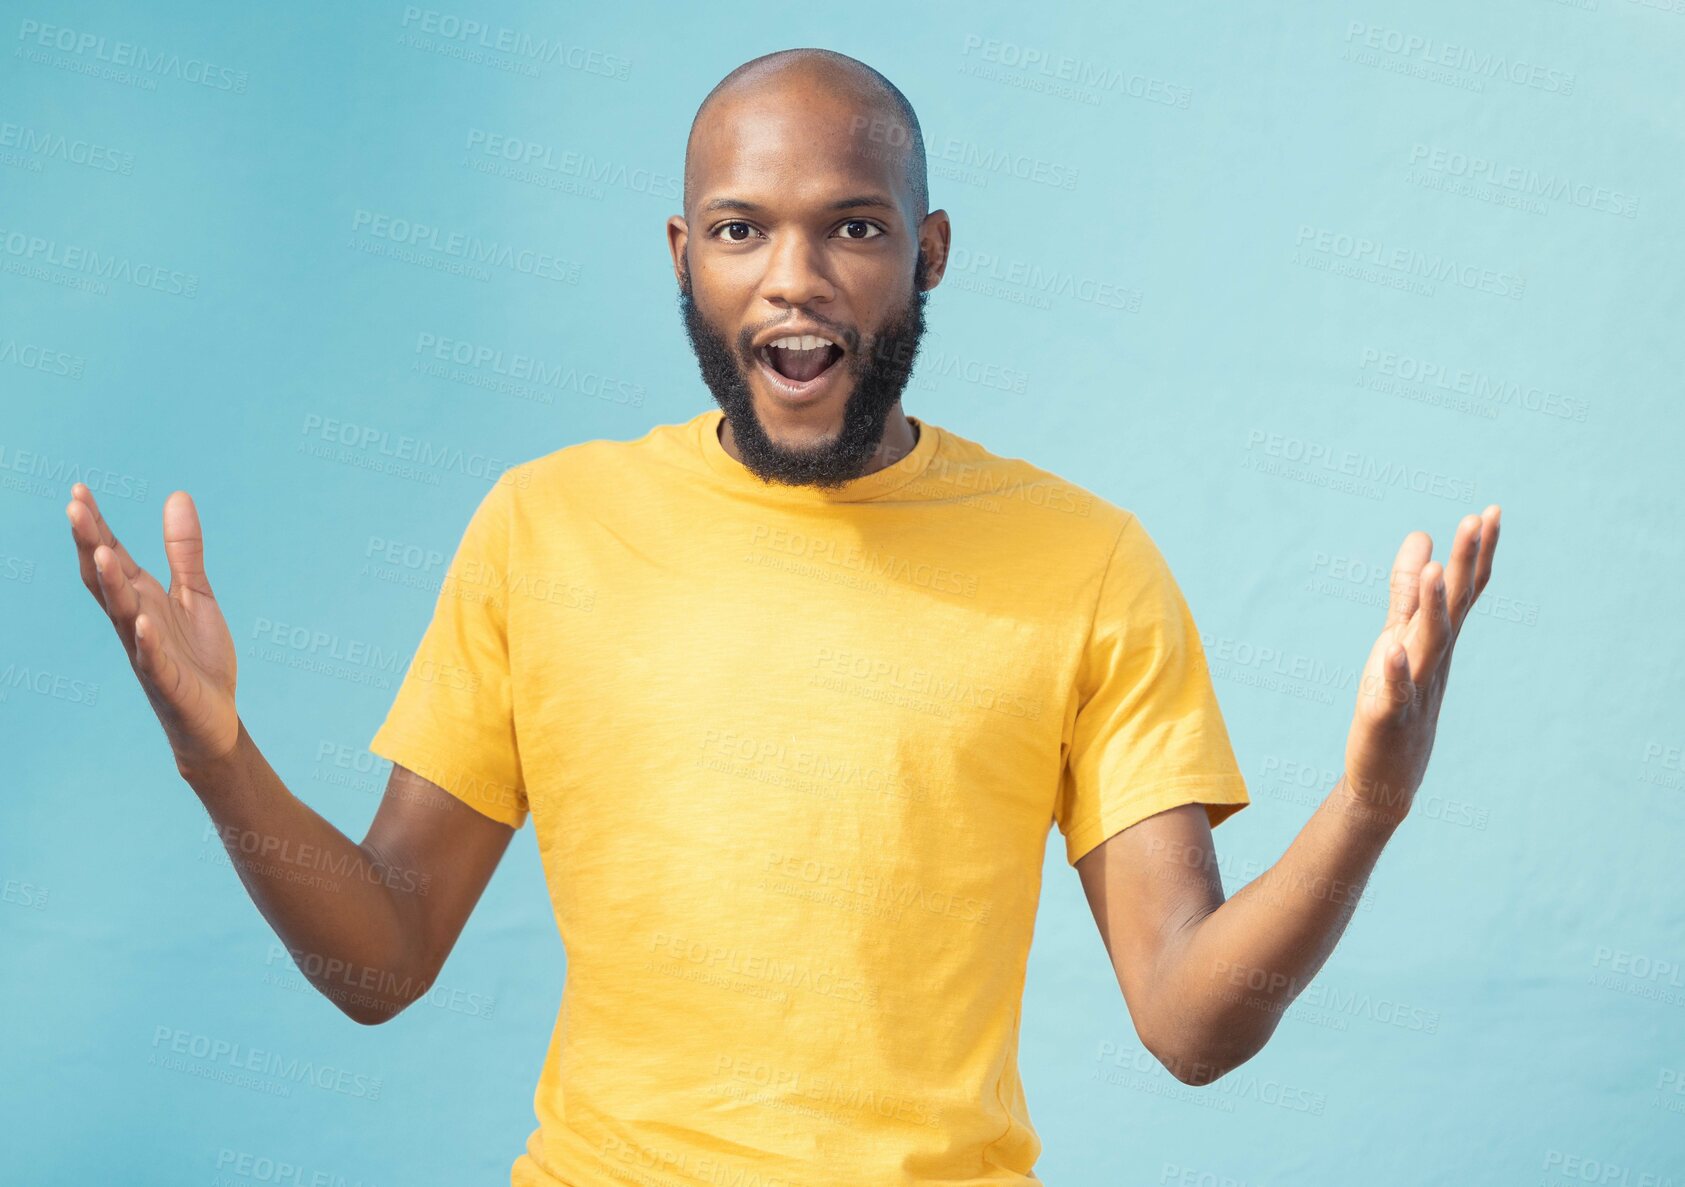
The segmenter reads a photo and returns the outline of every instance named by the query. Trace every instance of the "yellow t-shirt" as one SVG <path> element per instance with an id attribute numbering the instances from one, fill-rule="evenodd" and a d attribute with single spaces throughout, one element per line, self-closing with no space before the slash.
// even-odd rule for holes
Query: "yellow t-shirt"
<path id="1" fill-rule="evenodd" d="M 833 491 L 765 485 L 723 449 L 717 408 L 630 441 L 587 440 L 514 467 L 484 496 L 460 542 L 419 649 L 371 748 L 515 828 L 531 817 L 568 964 L 559 1010 L 533 1103 L 539 1124 L 511 1169 L 514 1187 L 693 1184 L 763 1186 L 1030 1183 L 1041 1143 L 1032 1127 L 1016 1062 L 1023 985 L 1049 829 L 1058 824 L 1070 864 L 1113 833 L 1176 804 L 1203 803 L 1213 825 L 1248 803 L 1191 615 L 1159 551 L 1134 515 L 1052 474 L 920 420 L 917 446 L 896 463 Z"/>

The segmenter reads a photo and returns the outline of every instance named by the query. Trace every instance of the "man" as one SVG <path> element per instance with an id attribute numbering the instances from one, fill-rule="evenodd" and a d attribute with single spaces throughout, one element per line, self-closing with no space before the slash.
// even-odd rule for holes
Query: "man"
<path id="1" fill-rule="evenodd" d="M 689 135 L 683 215 L 667 224 L 684 323 L 718 408 L 631 441 L 585 441 L 517 466 L 483 498 L 464 535 L 413 663 L 371 747 L 395 765 L 367 838 L 355 844 L 290 794 L 251 741 L 234 707 L 234 650 L 206 578 L 197 512 L 181 491 L 163 509 L 170 592 L 133 564 L 79 483 L 68 510 L 86 584 L 113 620 L 187 779 L 221 829 L 242 882 L 311 980 L 357 1022 L 383 1022 L 427 989 L 516 830 L 532 817 L 569 968 L 534 1103 L 540 1124 L 511 1168 L 514 1185 L 1030 1183 L 1039 1149 L 1015 1063 L 1024 975 L 1049 828 L 1061 829 L 1142 1042 L 1181 1081 L 1206 1084 L 1254 1055 L 1337 942 L 1382 847 L 1408 811 L 1428 757 L 1454 639 L 1490 574 L 1500 509 L 1463 519 L 1443 568 L 1420 531 L 1398 550 L 1387 622 L 1365 665 L 1341 778 L 1278 864 L 1225 900 L 1210 828 L 1248 803 L 1188 607 L 1154 543 L 1134 515 L 1055 476 L 902 412 L 899 401 L 949 249 L 949 218 L 928 208 L 922 138 L 906 99 L 870 67 L 829 51 L 796 49 L 746 62 L 707 96 Z M 319 848 L 338 872 L 299 882 L 246 856 L 251 834 Z"/>

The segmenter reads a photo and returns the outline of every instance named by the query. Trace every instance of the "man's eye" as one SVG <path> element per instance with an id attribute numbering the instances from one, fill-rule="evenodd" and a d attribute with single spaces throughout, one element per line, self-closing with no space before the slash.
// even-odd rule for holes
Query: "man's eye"
<path id="1" fill-rule="evenodd" d="M 854 219 L 842 224 L 845 231 L 850 228 L 864 228 L 879 235 L 883 234 L 882 230 L 872 223 L 862 219 Z M 857 235 L 853 234 L 845 234 L 844 238 L 859 239 L 868 239 L 876 236 L 864 234 Z"/>
<path id="2" fill-rule="evenodd" d="M 749 224 L 740 220 L 735 220 L 721 225 L 716 231 L 716 236 L 726 238 L 732 242 L 742 242 L 747 236 L 737 237 L 726 234 L 732 228 L 736 227 L 751 231 Z"/>

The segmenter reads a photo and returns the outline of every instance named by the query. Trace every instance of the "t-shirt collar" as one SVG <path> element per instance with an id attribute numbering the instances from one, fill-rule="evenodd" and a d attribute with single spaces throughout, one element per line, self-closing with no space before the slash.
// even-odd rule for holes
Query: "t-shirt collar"
<path id="1" fill-rule="evenodd" d="M 698 448 L 712 471 L 731 487 L 781 501 L 814 504 L 863 501 L 879 498 L 904 486 L 924 473 L 940 448 L 941 429 L 912 415 L 906 418 L 918 428 L 918 439 L 911 451 L 890 465 L 829 490 L 814 487 L 767 483 L 726 451 L 719 437 L 720 426 L 725 418 L 724 410 L 715 408 L 701 414 L 694 420 Z"/>

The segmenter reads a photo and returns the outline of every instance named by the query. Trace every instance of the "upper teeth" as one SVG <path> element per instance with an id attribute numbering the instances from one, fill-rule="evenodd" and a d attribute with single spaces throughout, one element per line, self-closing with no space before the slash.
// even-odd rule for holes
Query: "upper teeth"
<path id="1" fill-rule="evenodd" d="M 794 350 L 810 350 L 825 346 L 835 345 L 829 339 L 814 335 L 785 336 L 768 343 L 768 347 L 777 347 Z"/>

